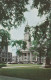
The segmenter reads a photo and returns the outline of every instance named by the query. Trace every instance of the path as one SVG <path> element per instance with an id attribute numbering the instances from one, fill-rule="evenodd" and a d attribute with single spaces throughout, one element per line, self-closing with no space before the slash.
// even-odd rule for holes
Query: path
<path id="1" fill-rule="evenodd" d="M 4 68 L 12 68 L 23 67 L 33 67 L 31 66 L 10 66 L 8 67 L 1 67 Z"/>
<path id="2" fill-rule="evenodd" d="M 0 80 L 28 80 L 30 79 L 26 79 L 18 78 L 10 77 L 4 76 L 0 76 Z"/>

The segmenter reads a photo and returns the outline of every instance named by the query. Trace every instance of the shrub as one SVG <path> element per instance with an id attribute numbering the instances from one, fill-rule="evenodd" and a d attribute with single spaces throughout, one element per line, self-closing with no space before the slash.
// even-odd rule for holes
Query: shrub
<path id="1" fill-rule="evenodd" d="M 0 63 L 0 68 L 5 67 L 7 65 L 4 63 Z"/>

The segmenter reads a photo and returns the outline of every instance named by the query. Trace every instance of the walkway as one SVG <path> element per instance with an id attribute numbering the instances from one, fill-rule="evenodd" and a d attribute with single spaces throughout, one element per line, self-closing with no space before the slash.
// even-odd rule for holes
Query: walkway
<path id="1" fill-rule="evenodd" d="M 30 79 L 26 79 L 18 78 L 10 77 L 4 76 L 0 76 L 0 80 L 28 80 Z"/>
<path id="2" fill-rule="evenodd" d="M 11 66 L 9 67 L 1 67 L 4 68 L 12 68 L 23 67 L 33 67 L 31 66 Z"/>

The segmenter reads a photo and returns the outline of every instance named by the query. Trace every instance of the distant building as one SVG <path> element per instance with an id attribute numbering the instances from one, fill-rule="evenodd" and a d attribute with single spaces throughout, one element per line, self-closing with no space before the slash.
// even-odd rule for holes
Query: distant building
<path id="1" fill-rule="evenodd" d="M 11 62 L 12 60 L 12 53 L 10 52 L 8 52 L 8 41 L 3 43 L 1 39 L 0 41 L 0 62 Z"/>
<path id="2" fill-rule="evenodd" d="M 12 53 L 10 52 L 8 52 L 8 62 L 12 62 Z"/>
<path id="3" fill-rule="evenodd" d="M 22 52 L 21 56 L 17 55 L 18 64 L 19 62 L 26 63 L 32 63 L 33 61 L 33 56 L 32 51 L 30 51 L 31 44 L 31 40 L 30 29 L 29 25 L 27 24 L 25 28 L 24 39 L 25 42 L 27 43 L 26 48 L 25 50 L 21 49 L 20 51 Z"/>
<path id="4" fill-rule="evenodd" d="M 12 63 L 16 63 L 17 61 L 17 56 L 12 56 Z"/>

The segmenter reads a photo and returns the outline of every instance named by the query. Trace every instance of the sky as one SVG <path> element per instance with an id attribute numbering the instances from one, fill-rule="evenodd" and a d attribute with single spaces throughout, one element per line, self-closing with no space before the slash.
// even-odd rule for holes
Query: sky
<path id="1" fill-rule="evenodd" d="M 11 29 L 10 33 L 11 35 L 11 39 L 14 40 L 23 40 L 24 38 L 24 30 L 27 23 L 28 21 L 28 24 L 31 28 L 31 26 L 35 26 L 39 24 L 40 23 L 45 20 L 45 17 L 44 16 L 41 18 L 37 16 L 38 14 L 38 10 L 34 8 L 35 9 L 30 9 L 31 3 L 32 5 L 32 0 L 30 0 L 29 3 L 29 5 L 26 5 L 26 6 L 28 10 L 28 11 L 24 13 L 25 19 L 26 19 L 25 23 L 21 23 L 23 24 L 16 29 Z M 11 51 L 14 57 L 16 54 L 16 48 L 14 47 L 9 46 L 8 50 L 10 53 Z"/>

